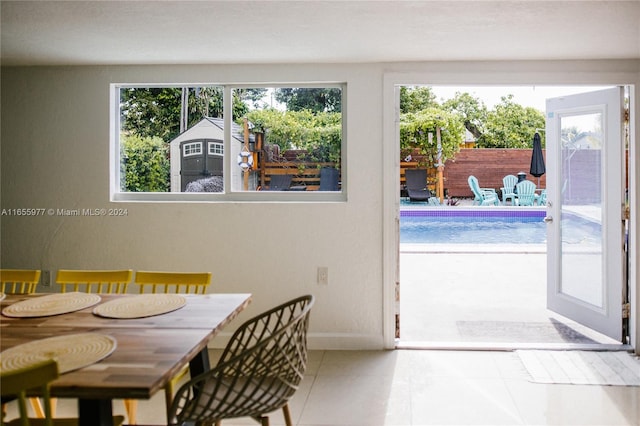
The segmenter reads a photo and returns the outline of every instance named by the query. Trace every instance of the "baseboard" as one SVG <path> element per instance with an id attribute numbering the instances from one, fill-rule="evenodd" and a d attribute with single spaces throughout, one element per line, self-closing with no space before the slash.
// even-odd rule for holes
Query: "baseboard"
<path id="1" fill-rule="evenodd" d="M 309 333 L 307 339 L 309 350 L 380 350 L 384 348 L 382 335 L 349 334 L 347 333 Z M 232 333 L 228 332 L 222 332 L 209 342 L 208 347 L 211 349 L 223 349 L 226 345 L 231 337 Z"/>

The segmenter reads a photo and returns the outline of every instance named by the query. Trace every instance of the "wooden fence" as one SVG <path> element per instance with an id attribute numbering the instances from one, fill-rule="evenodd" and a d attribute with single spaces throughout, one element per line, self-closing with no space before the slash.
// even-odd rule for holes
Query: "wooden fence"
<path id="1" fill-rule="evenodd" d="M 477 177 L 482 187 L 491 187 L 497 190 L 502 187 L 502 178 L 508 174 L 516 175 L 520 172 L 526 173 L 526 178 L 532 181 L 541 188 L 546 188 L 546 175 L 541 176 L 539 180 L 528 173 L 531 159 L 531 149 L 487 149 L 463 148 L 456 154 L 455 159 L 446 160 L 443 174 L 445 194 L 453 198 L 468 198 L 473 196 L 467 181 L 470 174 Z M 335 163 L 323 162 L 297 161 L 296 156 L 300 155 L 300 151 L 288 151 L 276 156 L 278 161 L 259 161 L 260 185 L 268 188 L 272 174 L 292 174 L 292 186 L 305 186 L 307 190 L 318 190 L 319 184 L 321 167 L 335 167 Z M 414 155 L 412 161 L 400 163 L 400 185 L 404 188 L 405 180 L 405 170 L 411 168 L 425 168 L 424 164 L 419 156 Z M 435 194 L 437 169 L 430 167 L 428 171 L 427 185 Z M 543 153 L 546 159 L 546 153 L 543 149 Z"/>
<path id="2" fill-rule="evenodd" d="M 329 162 L 306 162 L 283 161 L 279 162 L 265 162 L 260 170 L 260 185 L 264 188 L 270 186 L 271 176 L 276 175 L 283 175 L 287 174 L 292 176 L 291 187 L 302 187 L 309 191 L 318 190 L 320 183 L 320 171 L 322 167 L 335 167 L 335 163 Z"/>

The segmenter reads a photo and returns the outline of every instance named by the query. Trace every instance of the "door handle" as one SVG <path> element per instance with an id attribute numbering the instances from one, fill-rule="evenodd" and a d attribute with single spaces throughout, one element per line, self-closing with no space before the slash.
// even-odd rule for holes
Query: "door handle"
<path id="1" fill-rule="evenodd" d="M 551 216 L 547 216 L 545 217 L 544 217 L 543 221 L 548 224 L 553 222 L 553 218 Z"/>

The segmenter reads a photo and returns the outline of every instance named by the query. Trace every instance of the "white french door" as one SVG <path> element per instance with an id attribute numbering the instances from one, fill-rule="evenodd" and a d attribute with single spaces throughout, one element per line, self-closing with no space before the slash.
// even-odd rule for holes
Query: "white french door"
<path id="1" fill-rule="evenodd" d="M 547 198 L 547 292 L 547 308 L 617 340 L 622 341 L 622 310 L 624 269 L 623 242 L 624 229 L 623 214 L 624 192 L 623 87 L 550 99 L 546 102 Z"/>

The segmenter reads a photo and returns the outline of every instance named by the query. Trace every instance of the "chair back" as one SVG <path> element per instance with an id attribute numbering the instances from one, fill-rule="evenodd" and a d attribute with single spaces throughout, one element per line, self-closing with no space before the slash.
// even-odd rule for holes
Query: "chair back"
<path id="1" fill-rule="evenodd" d="M 185 423 L 208 424 L 222 419 L 248 416 L 258 418 L 265 414 L 283 407 L 298 388 L 306 369 L 308 353 L 307 348 L 307 333 L 310 311 L 315 299 L 311 294 L 291 300 L 265 312 L 245 322 L 236 330 L 215 367 L 184 384 L 176 393 L 169 417 L 171 425 L 181 425 Z"/>
<path id="2" fill-rule="evenodd" d="M 0 380 L 1 384 L 0 391 L 2 397 L 16 397 L 18 403 L 21 425 L 26 426 L 30 424 L 27 408 L 27 390 L 38 388 L 41 393 L 44 405 L 44 410 L 45 418 L 37 420 L 48 426 L 52 426 L 51 401 L 49 389 L 49 383 L 57 378 L 59 374 L 57 362 L 53 359 L 49 359 L 17 369 L 0 371 Z"/>
<path id="3" fill-rule="evenodd" d="M 129 269 L 127 270 L 66 270 L 62 269 L 57 272 L 56 280 L 57 284 L 61 285 L 61 292 L 72 291 L 83 291 L 87 293 L 110 293 L 119 294 L 126 293 L 128 286 L 132 279 L 133 271 Z"/>
<path id="4" fill-rule="evenodd" d="M 40 281 L 41 270 L 9 269 L 0 269 L 0 281 L 3 293 L 12 294 L 28 294 L 36 292 L 37 283 Z"/>
<path id="5" fill-rule="evenodd" d="M 414 189 L 421 190 L 427 188 L 427 169 L 405 169 L 405 182 L 407 190 Z"/>
<path id="6" fill-rule="evenodd" d="M 480 203 L 483 199 L 483 196 L 480 190 L 478 180 L 475 176 L 471 175 L 468 178 L 468 183 L 471 189 L 476 201 L 480 201 Z"/>
<path id="7" fill-rule="evenodd" d="M 542 206 L 546 206 L 547 200 L 547 193 L 546 189 L 543 189 L 540 194 L 538 201 L 538 205 Z"/>
<path id="8" fill-rule="evenodd" d="M 270 184 L 268 190 L 275 191 L 284 191 L 289 190 L 291 185 L 292 179 L 292 175 L 288 174 L 282 175 L 272 175 L 270 179 Z"/>
<path id="9" fill-rule="evenodd" d="M 503 193 L 512 194 L 514 193 L 516 184 L 517 184 L 518 180 L 518 178 L 514 175 L 507 175 L 503 177 L 503 187 L 502 189 Z"/>
<path id="10" fill-rule="evenodd" d="M 525 206 L 533 206 L 536 198 L 535 190 L 536 188 L 536 184 L 532 182 L 527 180 L 523 180 L 516 185 L 516 193 L 518 201 L 518 205 Z"/>
<path id="11" fill-rule="evenodd" d="M 135 284 L 139 285 L 139 293 L 145 293 L 146 289 L 150 289 L 151 293 L 184 293 L 205 294 L 210 283 L 212 274 L 209 272 L 168 272 L 146 271 L 137 271 L 135 275 Z"/>
<path id="12" fill-rule="evenodd" d="M 320 171 L 320 182 L 319 191 L 339 191 L 339 170 L 335 168 L 329 167 L 323 167 Z"/>

